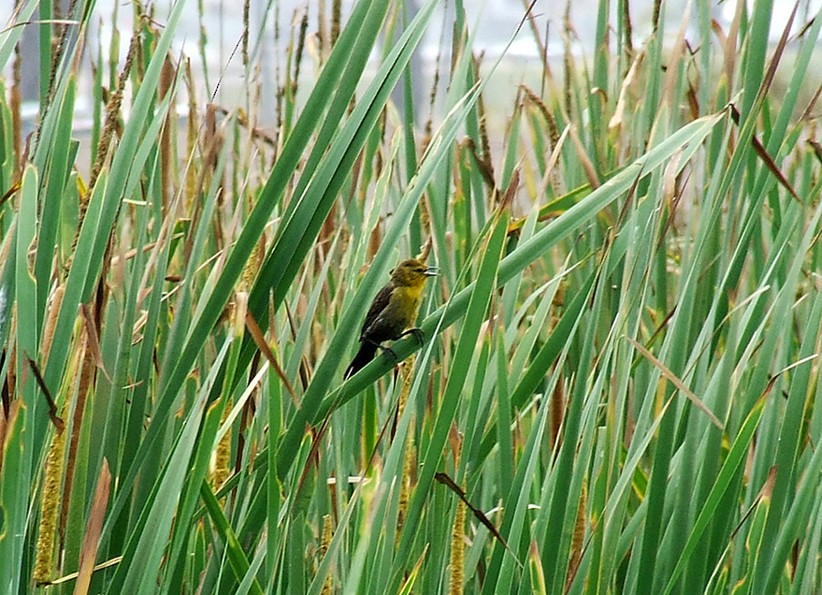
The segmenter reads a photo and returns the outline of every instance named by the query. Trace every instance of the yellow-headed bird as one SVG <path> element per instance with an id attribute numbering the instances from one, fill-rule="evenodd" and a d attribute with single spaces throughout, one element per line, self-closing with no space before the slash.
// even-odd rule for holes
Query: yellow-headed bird
<path id="1" fill-rule="evenodd" d="M 437 275 L 439 271 L 433 267 L 429 267 L 420 259 L 410 259 L 402 262 L 392 271 L 390 280 L 376 295 L 366 315 L 359 339 L 361 346 L 345 373 L 346 379 L 353 375 L 373 359 L 378 347 L 386 349 L 382 342 L 396 340 L 410 333 L 420 333 L 418 328 L 410 328 L 416 320 L 421 300 L 426 277 Z"/>

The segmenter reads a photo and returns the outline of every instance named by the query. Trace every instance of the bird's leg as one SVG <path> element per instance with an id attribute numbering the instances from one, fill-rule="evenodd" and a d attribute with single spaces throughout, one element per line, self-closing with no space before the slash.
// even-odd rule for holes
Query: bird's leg
<path id="1" fill-rule="evenodd" d="M 424 333 L 421 329 L 417 327 L 413 327 L 405 331 L 401 334 L 399 338 L 405 337 L 410 334 L 414 336 L 420 346 L 424 345 Z"/>
<path id="2" fill-rule="evenodd" d="M 395 352 L 389 347 L 380 343 L 366 338 L 362 340 L 367 342 L 380 349 L 387 354 L 395 361 L 399 359 Z"/>

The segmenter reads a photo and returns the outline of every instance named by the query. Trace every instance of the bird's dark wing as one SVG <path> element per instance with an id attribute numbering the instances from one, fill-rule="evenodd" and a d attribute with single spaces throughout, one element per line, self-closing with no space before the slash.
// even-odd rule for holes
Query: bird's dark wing
<path id="1" fill-rule="evenodd" d="M 376 344 L 367 341 L 361 343 L 359 350 L 350 364 L 345 373 L 344 378 L 347 379 L 364 367 L 374 358 L 377 348 Z"/>
<path id="2" fill-rule="evenodd" d="M 368 311 L 365 317 L 361 331 L 360 340 L 361 342 L 365 336 L 369 334 L 369 330 L 375 323 L 385 309 L 389 304 L 394 286 L 390 282 L 380 290 L 374 298 Z"/>

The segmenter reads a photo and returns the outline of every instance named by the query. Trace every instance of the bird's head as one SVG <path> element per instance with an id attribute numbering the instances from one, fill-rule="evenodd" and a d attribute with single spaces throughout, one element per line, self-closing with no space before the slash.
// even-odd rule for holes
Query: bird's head
<path id="1" fill-rule="evenodd" d="M 428 266 L 422 260 L 414 259 L 410 259 L 402 262 L 395 268 L 391 272 L 391 278 L 396 284 L 401 286 L 418 287 L 423 285 L 427 277 L 440 274 L 437 268 Z"/>

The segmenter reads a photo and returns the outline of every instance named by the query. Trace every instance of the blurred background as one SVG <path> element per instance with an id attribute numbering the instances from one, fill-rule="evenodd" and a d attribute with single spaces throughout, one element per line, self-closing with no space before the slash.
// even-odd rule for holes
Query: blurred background
<path id="1" fill-rule="evenodd" d="M 332 2 L 297 0 L 248 0 L 243 4 L 230 0 L 188 0 L 174 50 L 192 58 L 192 69 L 204 93 L 226 109 L 245 108 L 248 97 L 259 96 L 259 110 L 254 114 L 257 124 L 264 127 L 274 126 L 274 109 L 265 109 L 272 104 L 282 80 L 283 62 L 291 39 L 292 24 L 307 20 L 306 52 L 317 52 L 318 19 L 323 8 L 330 14 Z M 471 25 L 474 49 L 488 60 L 498 58 L 511 43 L 496 74 L 504 84 L 491 86 L 487 95 L 493 122 L 494 106 L 507 109 L 519 83 L 540 78 L 542 57 L 532 34 L 517 30 L 529 3 L 525 0 L 463 0 Z M 591 61 L 596 30 L 597 0 L 577 0 L 570 2 L 535 0 L 533 24 L 548 41 L 545 59 L 559 67 L 566 42 L 579 60 Z M 95 13 L 109 16 L 94 25 L 87 48 L 108 48 L 118 43 L 121 60 L 125 58 L 129 40 L 120 38 L 120 33 L 130 31 L 135 18 L 145 14 L 162 25 L 173 3 L 167 1 L 142 3 L 98 0 Z M 440 56 L 449 54 L 454 10 L 453 0 L 444 0 L 413 60 L 413 93 L 415 102 L 426 102 Z M 37 26 L 27 26 L 22 38 L 22 64 L 23 116 L 32 131 L 41 87 L 38 77 L 39 36 Z M 91 122 L 91 65 L 94 58 L 86 54 L 83 67 L 88 76 L 80 77 L 76 124 L 78 134 Z M 696 19 L 690 0 L 670 0 L 664 4 L 664 29 L 672 41 L 683 20 Z M 636 40 L 641 41 L 650 31 L 655 2 L 643 0 L 628 3 Z M 779 0 L 774 5 L 771 33 L 772 43 L 780 36 L 794 3 Z M 724 31 L 732 18 L 736 2 L 710 2 L 710 16 Z M 796 27 L 801 27 L 820 6 L 822 0 L 802 0 Z M 242 49 L 246 18 L 252 33 L 247 40 L 249 67 L 243 64 Z M 341 0 L 343 23 L 353 7 L 353 0 Z M 576 37 L 563 40 L 563 24 L 567 18 Z M 301 80 L 310 84 L 316 73 L 305 68 L 300 71 Z M 70 0 L 61 0 L 63 15 L 68 9 Z M 413 0 L 407 4 L 413 12 L 421 0 Z M 401 105 L 403 94 L 397 91 L 394 104 Z M 611 2 L 612 21 L 619 3 Z M 434 118 L 442 115 L 435 106 Z"/>

